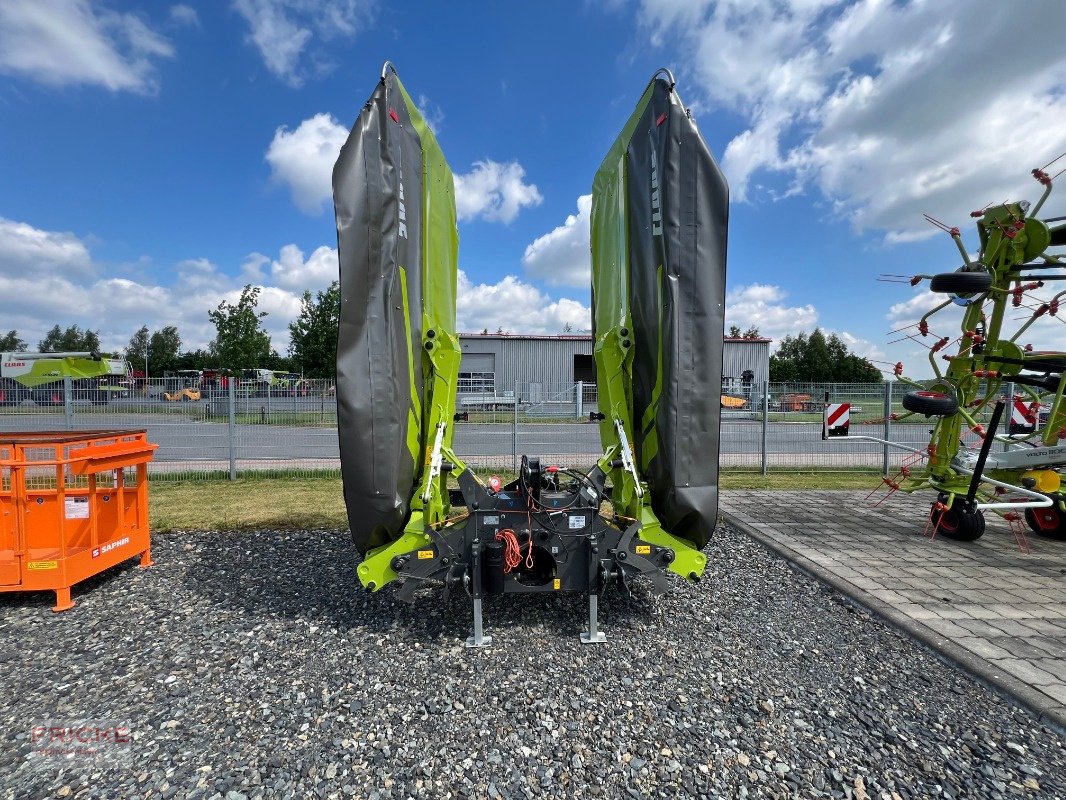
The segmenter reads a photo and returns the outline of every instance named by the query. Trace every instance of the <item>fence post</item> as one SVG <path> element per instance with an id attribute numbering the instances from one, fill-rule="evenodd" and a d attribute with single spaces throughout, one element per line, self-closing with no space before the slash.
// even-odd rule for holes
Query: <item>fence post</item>
<path id="1" fill-rule="evenodd" d="M 74 413 L 73 401 L 72 380 L 71 376 L 65 376 L 63 380 L 63 392 L 64 412 L 66 429 L 71 430 L 74 428 L 74 421 L 73 417 Z"/>
<path id="2" fill-rule="evenodd" d="M 583 381 L 578 381 L 576 385 L 576 418 L 580 419 L 584 416 L 583 409 Z"/>
<path id="3" fill-rule="evenodd" d="M 518 468 L 518 420 L 519 406 L 518 383 L 516 380 L 514 386 L 513 426 L 512 435 L 512 447 L 513 465 L 512 470 L 514 474 L 517 474 Z"/>
<path id="4" fill-rule="evenodd" d="M 234 380 L 231 376 L 227 381 L 228 407 L 228 430 L 229 452 L 229 479 L 234 482 L 237 478 L 236 453 L 236 431 L 235 408 L 235 393 Z"/>
<path id="5" fill-rule="evenodd" d="M 761 439 L 761 475 L 768 475 L 768 454 L 767 450 L 768 430 L 769 396 L 769 382 L 764 380 L 763 385 L 762 409 L 763 413 Z"/>
<path id="6" fill-rule="evenodd" d="M 884 386 L 884 401 L 883 405 L 884 419 L 884 433 L 883 437 L 886 442 L 891 440 L 892 391 L 892 384 L 891 380 L 886 380 Z M 883 444 L 883 475 L 887 477 L 890 473 L 890 450 L 889 445 Z"/>
<path id="7" fill-rule="evenodd" d="M 1011 421 L 1013 410 L 1013 402 L 1015 390 L 1015 385 L 1013 381 L 1006 384 L 1006 406 L 1005 413 L 1007 417 L 1007 435 L 1009 439 L 1011 428 Z M 1010 448 L 1010 441 L 1003 443 L 1003 451 L 1008 452 Z M 1037 414 L 1037 425 L 1039 425 L 1039 408 Z"/>

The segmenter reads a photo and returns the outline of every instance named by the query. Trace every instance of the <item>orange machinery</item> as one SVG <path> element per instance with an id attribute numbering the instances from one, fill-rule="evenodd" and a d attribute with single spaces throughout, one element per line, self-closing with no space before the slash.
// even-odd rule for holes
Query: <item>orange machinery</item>
<path id="1" fill-rule="evenodd" d="M 84 431 L 0 433 L 0 591 L 55 591 L 57 612 L 73 608 L 69 590 L 75 584 L 139 554 L 141 567 L 151 566 L 147 466 L 158 446 L 147 441 L 145 430 Z"/>

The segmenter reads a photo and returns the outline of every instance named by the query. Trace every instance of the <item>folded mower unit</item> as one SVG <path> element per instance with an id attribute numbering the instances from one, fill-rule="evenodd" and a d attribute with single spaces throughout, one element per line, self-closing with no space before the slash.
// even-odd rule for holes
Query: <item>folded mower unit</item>
<path id="1" fill-rule="evenodd" d="M 455 329 L 457 240 L 453 176 L 433 135 L 389 63 L 342 149 L 333 173 L 342 299 L 338 355 L 338 418 L 345 497 L 353 540 L 363 556 L 356 574 L 371 592 L 399 580 L 399 596 L 409 600 L 422 585 L 465 590 L 473 599 L 474 631 L 467 646 L 489 645 L 482 618 L 482 599 L 500 594 L 569 591 L 588 595 L 589 621 L 582 642 L 604 641 L 597 624 L 598 596 L 609 585 L 627 592 L 633 579 L 647 578 L 655 592 L 667 589 L 667 570 L 694 581 L 707 566 L 702 549 L 713 531 L 717 512 L 717 466 L 728 196 L 725 181 L 674 90 L 672 74 L 657 72 L 595 178 L 592 209 L 593 325 L 600 408 L 592 417 L 599 422 L 604 454 L 588 473 L 523 456 L 518 477 L 507 485 L 483 481 L 451 449 L 461 351 Z"/>

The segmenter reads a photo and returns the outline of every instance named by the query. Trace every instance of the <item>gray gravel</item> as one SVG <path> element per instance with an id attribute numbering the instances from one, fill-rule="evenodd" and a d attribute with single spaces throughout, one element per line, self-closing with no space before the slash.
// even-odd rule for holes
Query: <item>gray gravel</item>
<path id="1" fill-rule="evenodd" d="M 74 610 L 54 616 L 44 595 L 0 595 L 0 724 L 8 732 L 0 757 L 0 787 L 17 797 L 356 798 L 703 797 L 1066 797 L 1066 757 L 1059 735 L 727 527 L 710 547 L 712 566 L 699 586 L 675 583 L 666 597 L 604 598 L 603 621 L 610 643 L 590 649 L 577 642 L 584 608 L 581 597 L 514 597 L 486 603 L 494 647 L 481 652 L 461 648 L 469 626 L 468 602 L 428 594 L 412 607 L 355 588 L 354 552 L 343 534 L 327 532 L 157 535 L 153 570 L 122 568 L 85 584 Z M 135 741 L 126 757 L 57 761 L 30 758 L 29 727 L 41 719 L 130 720 Z"/>

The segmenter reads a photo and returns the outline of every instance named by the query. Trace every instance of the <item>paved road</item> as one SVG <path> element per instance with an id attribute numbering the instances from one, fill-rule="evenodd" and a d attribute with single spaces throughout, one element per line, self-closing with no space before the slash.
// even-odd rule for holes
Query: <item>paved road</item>
<path id="1" fill-rule="evenodd" d="M 79 407 L 72 416 L 74 428 L 147 428 L 151 440 L 161 445 L 156 457 L 159 462 L 226 461 L 229 456 L 229 423 L 216 417 L 190 418 L 188 407 L 164 406 L 149 414 L 124 411 L 117 403 L 103 412 L 86 413 Z M 769 423 L 766 447 L 771 465 L 830 466 L 876 465 L 883 448 L 878 443 L 857 441 L 822 441 L 818 423 Z M 293 459 L 337 459 L 338 449 L 336 430 L 330 426 L 325 427 L 268 425 L 243 423 L 235 425 L 237 458 L 243 461 L 285 461 Z M 561 458 L 598 455 L 601 451 L 597 424 L 577 423 L 520 424 L 517 437 L 518 452 Z M 512 424 L 460 423 L 456 427 L 455 450 L 473 463 L 510 463 L 514 437 Z M 722 427 L 720 454 L 724 466 L 759 464 L 763 429 L 760 422 L 745 420 L 724 420 Z M 57 429 L 66 427 L 62 412 L 9 414 L 0 415 L 0 431 Z M 898 425 L 893 428 L 893 440 L 920 447 L 927 442 L 928 428 L 922 425 Z M 853 427 L 853 437 L 866 433 L 880 437 L 884 429 L 879 425 Z"/>
<path id="2" fill-rule="evenodd" d="M 1010 530 L 1002 519 L 986 512 L 987 532 L 977 542 L 966 543 L 922 535 L 932 494 L 898 495 L 878 508 L 860 492 L 767 492 L 731 490 L 722 492 L 720 507 L 732 523 L 840 590 L 853 597 L 972 672 L 1003 689 L 1060 726 L 1066 727 L 1066 542 L 1034 535 L 1026 526 L 1019 536 Z"/>

